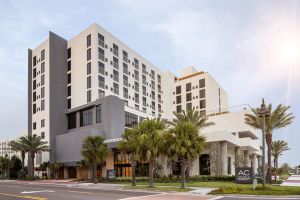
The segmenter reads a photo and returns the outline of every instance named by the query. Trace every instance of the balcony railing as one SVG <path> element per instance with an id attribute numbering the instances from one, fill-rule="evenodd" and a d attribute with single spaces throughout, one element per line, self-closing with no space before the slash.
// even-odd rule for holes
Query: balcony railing
<path id="1" fill-rule="evenodd" d="M 129 60 L 127 56 L 123 55 L 123 59 L 125 62 L 129 62 Z"/>
<path id="2" fill-rule="evenodd" d="M 113 88 L 113 92 L 116 94 L 119 94 L 119 89 L 117 88 Z"/>
<path id="3" fill-rule="evenodd" d="M 145 74 L 147 73 L 146 69 L 142 69 L 142 73 Z"/>
<path id="4" fill-rule="evenodd" d="M 113 80 L 117 82 L 119 82 L 119 77 L 117 75 L 113 75 Z"/>
<path id="5" fill-rule="evenodd" d="M 114 55 L 118 57 L 119 54 L 117 49 L 113 49 L 113 55 Z"/>
<path id="6" fill-rule="evenodd" d="M 103 61 L 105 61 L 104 54 L 100 53 L 98 53 L 98 58 Z"/>
<path id="7" fill-rule="evenodd" d="M 135 86 L 135 91 L 138 92 L 139 92 L 139 86 Z"/>
<path id="8" fill-rule="evenodd" d="M 146 85 L 147 83 L 147 82 L 144 78 L 143 80 L 143 84 Z"/>
<path id="9" fill-rule="evenodd" d="M 99 87 L 104 89 L 105 87 L 105 83 L 100 81 L 99 81 L 98 85 Z"/>
<path id="10" fill-rule="evenodd" d="M 99 68 L 98 71 L 100 74 L 104 75 L 105 72 L 104 68 Z"/>
<path id="11" fill-rule="evenodd" d="M 105 44 L 104 45 L 104 40 L 100 39 L 98 39 L 98 45 L 99 45 L 104 48 Z"/>
<path id="12" fill-rule="evenodd" d="M 113 62 L 113 67 L 117 69 L 119 69 L 119 63 L 114 61 Z"/>
<path id="13" fill-rule="evenodd" d="M 139 75 L 137 74 L 135 74 L 135 80 L 139 81 Z"/>
<path id="14" fill-rule="evenodd" d="M 124 80 L 123 81 L 123 85 L 128 87 L 129 85 L 128 81 Z"/>
<path id="15" fill-rule="evenodd" d="M 123 69 L 123 73 L 127 75 L 129 75 L 129 73 L 128 69 Z"/>

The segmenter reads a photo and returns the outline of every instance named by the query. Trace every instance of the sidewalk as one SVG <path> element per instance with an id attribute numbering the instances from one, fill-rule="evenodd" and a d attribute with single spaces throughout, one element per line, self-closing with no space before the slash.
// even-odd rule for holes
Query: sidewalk
<path id="1" fill-rule="evenodd" d="M 280 185 L 282 186 L 296 186 L 300 187 L 300 175 L 293 175 L 291 176 Z"/>

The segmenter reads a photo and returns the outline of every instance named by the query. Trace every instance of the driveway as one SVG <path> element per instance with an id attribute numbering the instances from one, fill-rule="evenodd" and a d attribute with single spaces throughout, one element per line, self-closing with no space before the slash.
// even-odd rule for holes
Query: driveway
<path id="1" fill-rule="evenodd" d="M 282 186 L 296 186 L 300 187 L 300 175 L 293 175 L 291 176 L 285 181 L 280 185 Z"/>

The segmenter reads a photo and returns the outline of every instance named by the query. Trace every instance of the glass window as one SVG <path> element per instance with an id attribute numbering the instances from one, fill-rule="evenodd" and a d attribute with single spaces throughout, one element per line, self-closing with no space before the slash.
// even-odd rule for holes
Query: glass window
<path id="1" fill-rule="evenodd" d="M 103 76 L 105 72 L 105 68 L 103 63 L 102 62 L 98 62 L 98 73 L 102 74 Z"/>
<path id="2" fill-rule="evenodd" d="M 43 111 L 45 108 L 45 100 L 41 100 L 41 110 Z"/>
<path id="3" fill-rule="evenodd" d="M 178 105 L 176 108 L 176 112 L 178 113 L 182 111 L 181 106 L 182 105 Z"/>
<path id="4" fill-rule="evenodd" d="M 91 74 L 91 62 L 90 62 L 88 63 L 87 64 L 87 75 Z"/>
<path id="5" fill-rule="evenodd" d="M 186 110 L 192 110 L 192 103 L 187 103 L 186 106 Z"/>
<path id="6" fill-rule="evenodd" d="M 104 77 L 100 76 L 98 76 L 98 85 L 100 88 L 104 88 L 105 86 L 105 81 Z"/>
<path id="7" fill-rule="evenodd" d="M 36 88 L 36 80 L 33 80 L 33 90 L 37 89 Z"/>
<path id="8" fill-rule="evenodd" d="M 41 85 L 42 87 L 45 83 L 45 76 L 43 74 L 41 77 Z"/>
<path id="9" fill-rule="evenodd" d="M 71 58 L 71 48 L 68 48 L 67 53 L 67 57 L 68 59 Z"/>
<path id="10" fill-rule="evenodd" d="M 91 90 L 90 90 L 88 91 L 87 92 L 87 103 L 91 102 Z"/>
<path id="11" fill-rule="evenodd" d="M 205 99 L 201 100 L 200 101 L 200 109 L 202 109 L 206 108 L 206 104 Z"/>
<path id="12" fill-rule="evenodd" d="M 87 37 L 87 47 L 91 46 L 91 35 L 90 33 Z"/>
<path id="13" fill-rule="evenodd" d="M 45 63 L 43 63 L 45 62 L 41 63 L 41 73 L 44 73 L 45 71 Z"/>
<path id="14" fill-rule="evenodd" d="M 101 105 L 97 105 L 96 108 L 96 123 L 101 123 L 102 119 L 101 114 Z"/>
<path id="15" fill-rule="evenodd" d="M 68 114 L 68 129 L 71 129 L 76 128 L 76 113 L 72 113 Z"/>
<path id="16" fill-rule="evenodd" d="M 191 90 L 192 88 L 191 83 L 187 83 L 186 86 L 186 92 L 192 91 Z"/>
<path id="17" fill-rule="evenodd" d="M 37 113 L 36 112 L 36 104 L 33 104 L 32 111 L 33 109 L 33 114 Z"/>
<path id="18" fill-rule="evenodd" d="M 179 104 L 181 103 L 181 95 L 177 95 L 179 96 L 176 96 L 176 103 Z"/>
<path id="19" fill-rule="evenodd" d="M 41 89 L 41 98 L 44 98 L 45 96 L 45 88 L 43 86 Z"/>
<path id="20" fill-rule="evenodd" d="M 192 99 L 192 93 L 187 93 L 186 96 L 186 101 L 191 101 Z"/>
<path id="21" fill-rule="evenodd" d="M 68 99 L 67 102 L 67 108 L 70 109 L 71 109 L 71 99 Z"/>
<path id="22" fill-rule="evenodd" d="M 91 60 L 91 49 L 87 49 L 87 61 Z"/>
<path id="23" fill-rule="evenodd" d="M 41 60 L 42 62 L 45 58 L 45 50 L 42 50 L 41 53 Z"/>
<path id="24" fill-rule="evenodd" d="M 33 66 L 35 66 L 37 62 L 36 56 L 34 56 L 33 59 Z"/>
<path id="25" fill-rule="evenodd" d="M 102 90 L 98 90 L 98 94 L 99 98 L 104 98 L 105 96 L 105 92 Z"/>
<path id="26" fill-rule="evenodd" d="M 34 68 L 33 71 L 33 78 L 35 78 L 37 74 L 36 72 L 36 68 Z"/>
<path id="27" fill-rule="evenodd" d="M 68 94 L 67 92 L 68 97 L 71 96 L 71 86 L 68 86 Z"/>
<path id="28" fill-rule="evenodd" d="M 200 99 L 205 98 L 205 89 L 203 89 L 199 91 L 199 97 Z"/>
<path id="29" fill-rule="evenodd" d="M 41 122 L 41 127 L 45 127 L 45 119 L 42 119 Z"/>
<path id="30" fill-rule="evenodd" d="M 71 61 L 70 59 L 67 63 L 67 68 L 69 72 L 71 69 Z"/>
<path id="31" fill-rule="evenodd" d="M 67 76 L 68 82 L 69 85 L 71 82 L 71 74 L 70 72 Z"/>
<path id="32" fill-rule="evenodd" d="M 41 132 L 41 138 L 44 139 L 45 137 L 45 132 Z"/>
<path id="33" fill-rule="evenodd" d="M 199 88 L 204 88 L 205 86 L 205 79 L 200 79 L 199 82 Z"/>
<path id="34" fill-rule="evenodd" d="M 138 116 L 134 114 L 127 112 L 125 112 L 125 127 L 133 127 L 137 125 L 138 123 Z"/>
<path id="35" fill-rule="evenodd" d="M 91 125 L 93 121 L 93 111 L 91 107 L 90 109 L 88 109 L 80 111 L 80 126 L 84 126 Z"/>
<path id="36" fill-rule="evenodd" d="M 176 94 L 181 94 L 181 86 L 177 86 L 176 89 Z"/>
<path id="37" fill-rule="evenodd" d="M 87 89 L 91 88 L 91 76 L 90 76 L 88 77 L 87 78 Z"/>
<path id="38" fill-rule="evenodd" d="M 36 100 L 36 92 L 33 92 L 33 102 L 37 101 Z"/>
<path id="39" fill-rule="evenodd" d="M 37 129 L 36 128 L 36 122 L 34 122 L 33 125 L 33 130 Z"/>

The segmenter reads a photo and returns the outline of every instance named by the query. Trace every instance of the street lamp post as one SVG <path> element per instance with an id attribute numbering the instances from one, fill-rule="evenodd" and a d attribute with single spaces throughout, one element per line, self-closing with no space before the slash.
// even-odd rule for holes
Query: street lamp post
<path id="1" fill-rule="evenodd" d="M 265 105 L 264 100 L 265 99 L 262 99 L 262 103 L 260 108 L 257 111 L 258 117 L 262 118 L 262 148 L 262 165 L 263 181 L 263 187 L 265 188 L 266 181 L 266 177 L 265 162 L 265 119 L 268 115 L 269 117 L 269 112 Z"/>

